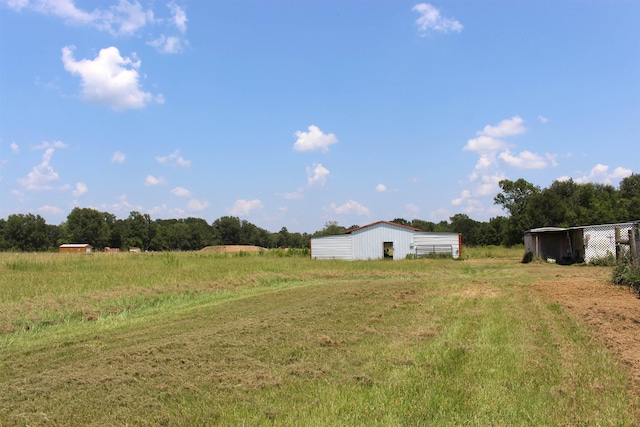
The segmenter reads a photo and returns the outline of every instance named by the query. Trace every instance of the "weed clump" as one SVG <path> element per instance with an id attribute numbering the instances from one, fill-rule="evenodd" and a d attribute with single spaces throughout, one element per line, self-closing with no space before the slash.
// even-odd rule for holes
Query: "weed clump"
<path id="1" fill-rule="evenodd" d="M 613 269 L 612 278 L 612 283 L 616 285 L 628 285 L 640 298 L 640 262 L 630 257 L 624 257 L 617 263 Z"/>

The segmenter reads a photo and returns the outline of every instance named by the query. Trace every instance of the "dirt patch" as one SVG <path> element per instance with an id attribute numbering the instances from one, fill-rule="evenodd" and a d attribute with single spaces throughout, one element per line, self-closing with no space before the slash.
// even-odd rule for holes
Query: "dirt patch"
<path id="1" fill-rule="evenodd" d="M 617 355 L 623 362 L 631 367 L 636 384 L 640 389 L 640 299 L 626 287 L 612 285 L 608 280 L 608 271 L 598 272 L 592 278 L 586 277 L 582 269 L 569 267 L 566 274 L 558 274 L 555 280 L 541 280 L 531 285 L 534 289 L 545 294 L 567 309 L 573 314 L 582 318 L 593 327 L 596 337 Z"/>
<path id="2" fill-rule="evenodd" d="M 267 251 L 268 249 L 257 246 L 245 245 L 219 245 L 217 246 L 208 246 L 202 249 L 201 248 L 201 252 L 228 253 L 239 252 L 254 252 Z"/>

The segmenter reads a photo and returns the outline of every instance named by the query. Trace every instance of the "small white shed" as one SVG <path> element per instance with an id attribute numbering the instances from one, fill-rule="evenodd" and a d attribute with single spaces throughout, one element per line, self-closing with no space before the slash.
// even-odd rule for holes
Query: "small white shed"
<path id="1" fill-rule="evenodd" d="M 456 258 L 460 257 L 461 237 L 458 233 L 441 233 L 423 232 L 418 229 L 386 221 L 379 221 L 374 223 L 346 231 L 345 234 L 311 238 L 311 259 L 320 259 L 362 260 L 381 259 L 404 259 L 410 256 L 422 256 L 430 254 L 446 254 Z"/>
<path id="2" fill-rule="evenodd" d="M 615 230 L 619 228 L 622 239 L 628 239 L 630 229 L 640 244 L 638 234 L 640 220 L 626 223 L 591 225 L 566 228 L 548 227 L 527 230 L 524 235 L 525 251 L 539 257 L 560 263 L 567 264 L 578 262 L 592 262 L 602 258 L 615 257 L 616 252 Z"/>

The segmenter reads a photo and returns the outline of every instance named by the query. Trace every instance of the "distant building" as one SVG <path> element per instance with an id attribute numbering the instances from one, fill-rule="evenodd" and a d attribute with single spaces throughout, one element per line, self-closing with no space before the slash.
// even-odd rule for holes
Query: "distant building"
<path id="1" fill-rule="evenodd" d="M 332 259 L 355 260 L 391 259 L 396 260 L 414 256 L 443 255 L 449 255 L 456 259 L 460 256 L 461 242 L 461 235 L 456 233 L 424 232 L 418 229 L 386 221 L 380 221 L 347 231 L 344 234 L 311 238 L 311 259 Z"/>
<path id="2" fill-rule="evenodd" d="M 554 262 L 568 264 L 578 262 L 588 262 L 598 259 L 602 259 L 616 256 L 615 228 L 619 228 L 622 239 L 628 239 L 629 231 L 633 230 L 638 241 L 638 225 L 640 221 L 626 223 L 593 225 L 566 228 L 552 227 L 547 227 L 532 229 L 525 232 L 524 237 L 525 248 L 526 252 L 546 260 L 550 260 Z"/>
<path id="3" fill-rule="evenodd" d="M 92 253 L 93 247 L 89 244 L 62 244 L 59 248 L 59 253 Z"/>

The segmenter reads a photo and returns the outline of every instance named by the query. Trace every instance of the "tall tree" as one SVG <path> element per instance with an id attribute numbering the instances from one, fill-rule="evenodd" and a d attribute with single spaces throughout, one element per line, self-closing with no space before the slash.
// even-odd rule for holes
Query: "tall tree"
<path id="1" fill-rule="evenodd" d="M 474 246 L 478 245 L 478 227 L 479 223 L 471 218 L 465 214 L 456 214 L 450 218 L 452 232 L 459 233 L 462 235 L 462 241 L 464 245 Z"/>
<path id="2" fill-rule="evenodd" d="M 337 221 L 326 221 L 323 229 L 314 233 L 314 237 L 343 234 L 346 230 L 344 227 L 339 225 Z"/>
<path id="3" fill-rule="evenodd" d="M 214 237 L 214 234 L 211 226 L 204 220 L 199 218 L 189 217 L 184 220 L 184 224 L 188 227 L 188 244 L 187 246 L 189 250 L 199 250 L 207 246 L 213 245 L 217 243 Z"/>
<path id="4" fill-rule="evenodd" d="M 567 226 L 571 225 L 567 221 L 567 204 L 564 199 L 560 197 L 557 193 L 550 189 L 543 189 L 540 193 L 536 193 L 530 196 L 525 210 L 526 224 L 530 224 L 531 227 L 562 226 Z"/>
<path id="5" fill-rule="evenodd" d="M 224 216 L 214 221 L 213 228 L 217 230 L 221 240 L 221 244 L 226 245 L 238 245 L 241 241 L 241 225 L 239 217 L 228 216 Z"/>
<path id="6" fill-rule="evenodd" d="M 422 220 L 418 219 L 413 219 L 410 225 L 415 228 L 417 228 L 423 231 L 432 232 L 441 231 L 443 231 L 438 229 L 438 225 L 432 222 Z"/>
<path id="7" fill-rule="evenodd" d="M 49 249 L 58 248 L 62 242 L 63 238 L 63 229 L 59 226 L 54 225 L 50 224 L 46 224 L 46 229 L 47 245 Z"/>
<path id="8" fill-rule="evenodd" d="M 109 226 L 106 221 L 103 213 L 91 208 L 74 208 L 67 217 L 66 226 L 66 240 L 70 243 L 86 243 L 91 244 L 94 248 L 101 249 L 108 245 L 110 238 L 110 233 Z"/>
<path id="9" fill-rule="evenodd" d="M 632 175 L 622 180 L 619 186 L 619 193 L 621 209 L 621 220 L 626 221 L 631 221 L 640 220 L 640 174 L 632 174 Z"/>
<path id="10" fill-rule="evenodd" d="M 526 208 L 531 196 L 540 192 L 540 188 L 521 178 L 516 181 L 502 180 L 498 184 L 503 191 L 494 197 L 494 203 L 499 205 L 510 214 L 507 228 L 505 232 L 503 243 L 510 246 L 516 244 L 522 243 L 523 236 L 523 232 L 534 226 L 526 216 Z"/>
<path id="11" fill-rule="evenodd" d="M 0 250 L 6 250 L 11 248 L 8 244 L 6 236 L 6 220 L 2 218 L 0 218 Z"/>
<path id="12" fill-rule="evenodd" d="M 411 226 L 411 223 L 408 221 L 402 218 L 396 218 L 391 221 L 390 222 L 401 225 L 407 226 Z"/>
<path id="13" fill-rule="evenodd" d="M 21 251 L 39 251 L 46 250 L 48 246 L 46 222 L 42 216 L 30 214 L 13 214 L 8 216 L 5 226 L 5 234 L 6 244 L 9 248 Z"/>
<path id="14" fill-rule="evenodd" d="M 124 245 L 130 247 L 139 247 L 143 250 L 147 250 L 151 241 L 155 235 L 156 225 L 149 214 L 142 214 L 136 211 L 131 211 L 129 217 L 125 220 L 127 229 Z"/>

